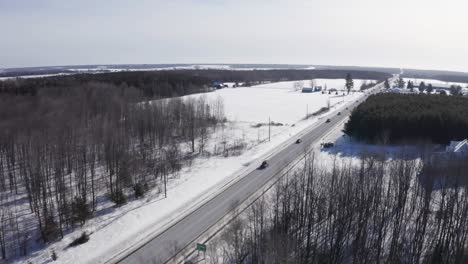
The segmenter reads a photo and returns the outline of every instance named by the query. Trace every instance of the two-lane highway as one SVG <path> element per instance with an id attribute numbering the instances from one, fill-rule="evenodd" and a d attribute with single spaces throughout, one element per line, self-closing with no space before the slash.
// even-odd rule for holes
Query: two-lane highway
<path id="1" fill-rule="evenodd" d="M 265 169 L 252 171 L 230 186 L 225 190 L 176 223 L 142 246 L 134 250 L 116 262 L 122 263 L 164 263 L 170 260 L 177 252 L 176 248 L 179 250 L 190 244 L 197 238 L 217 223 L 233 209 L 233 205 L 241 203 L 259 190 L 279 173 L 284 169 L 285 165 L 295 161 L 300 155 L 304 154 L 305 144 L 316 144 L 327 133 L 348 117 L 350 112 L 359 102 L 354 102 L 341 110 L 341 114 L 334 113 L 329 115 L 318 121 L 321 123 L 317 125 L 307 133 L 301 137 L 303 143 L 297 144 L 292 144 L 286 147 L 273 156 L 269 158 L 269 167 Z M 375 88 L 375 90 L 381 89 L 382 84 Z M 325 122 L 326 119 L 330 119 L 330 122 Z M 366 98 L 360 98 L 361 101 Z"/>

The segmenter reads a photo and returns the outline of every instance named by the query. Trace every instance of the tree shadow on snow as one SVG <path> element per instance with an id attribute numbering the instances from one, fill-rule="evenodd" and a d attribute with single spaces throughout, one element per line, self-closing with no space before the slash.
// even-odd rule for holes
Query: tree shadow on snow
<path id="1" fill-rule="evenodd" d="M 381 158 L 386 158 L 415 159 L 421 157 L 422 153 L 427 152 L 427 146 L 407 145 L 388 145 L 368 144 L 359 142 L 344 134 L 332 143 L 334 143 L 334 146 L 329 148 L 321 148 L 321 151 L 332 155 L 336 155 L 344 157 L 355 158 L 367 157 L 371 156 Z"/>

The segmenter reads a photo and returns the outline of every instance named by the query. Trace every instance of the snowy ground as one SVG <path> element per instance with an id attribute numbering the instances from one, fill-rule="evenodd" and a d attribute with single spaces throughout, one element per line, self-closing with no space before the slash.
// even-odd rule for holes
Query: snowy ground
<path id="1" fill-rule="evenodd" d="M 345 79 L 315 79 L 311 80 L 293 81 L 289 81 L 270 83 L 253 86 L 255 88 L 283 89 L 289 89 L 293 90 L 295 88 L 295 84 L 298 83 L 303 87 L 321 86 L 328 89 L 335 89 L 339 90 L 344 91 L 345 87 Z M 370 80 L 353 79 L 354 83 L 355 90 L 359 89 L 362 83 L 366 82 L 370 82 Z"/>
<path id="2" fill-rule="evenodd" d="M 384 145 L 368 144 L 356 141 L 342 132 L 344 128 L 344 122 L 343 125 L 332 133 L 323 138 L 323 142 L 333 142 L 334 146 L 328 149 L 318 148 L 316 152 L 318 152 L 321 159 L 331 160 L 329 159 L 333 157 L 333 158 L 337 157 L 342 160 L 348 160 L 359 161 L 361 157 L 370 155 L 374 156 L 378 155 L 390 159 L 399 158 L 403 156 L 412 159 L 419 159 L 421 153 L 425 151 L 427 146 L 409 145 Z"/>
<path id="3" fill-rule="evenodd" d="M 440 85 L 449 87 L 452 85 L 459 85 L 464 88 L 468 87 L 468 83 L 449 82 L 442 81 L 433 79 L 427 79 L 409 78 L 404 78 L 405 83 L 406 82 L 411 81 L 418 85 L 422 82 L 423 82 L 427 85 L 429 84 L 436 85 Z"/>
<path id="4" fill-rule="evenodd" d="M 295 80 L 294 81 L 282 82 L 265 84 L 249 87 L 221 89 L 211 93 L 186 96 L 185 98 L 204 96 L 209 100 L 216 100 L 219 96 L 223 100 L 227 117 L 230 121 L 247 122 L 254 124 L 261 123 L 268 123 L 269 117 L 272 121 L 286 124 L 293 124 L 306 117 L 307 113 L 311 114 L 322 107 L 326 107 L 329 101 L 332 106 L 351 100 L 360 96 L 361 92 L 354 92 L 349 95 L 343 96 L 343 92 L 328 94 L 322 94 L 321 92 L 307 93 L 303 93 L 294 89 Z M 329 80 L 323 79 L 316 80 L 317 85 L 327 86 L 329 89 L 333 87 L 340 90 L 344 89 L 344 79 L 337 80 L 333 79 Z M 355 86 L 357 90 L 364 80 L 355 80 Z M 308 86 L 310 81 L 301 81 L 304 86 Z"/>
<path id="5" fill-rule="evenodd" d="M 439 81 L 441 80 L 427 79 L 422 79 L 408 78 L 404 78 L 404 80 L 407 84 L 408 81 L 412 81 L 415 85 L 419 85 L 422 82 L 424 82 L 427 87 L 428 84 L 432 84 L 433 86 L 447 88 L 447 89 L 451 87 L 453 85 L 462 87 L 462 93 L 464 94 L 468 94 L 468 83 L 449 82 Z"/>
<path id="6" fill-rule="evenodd" d="M 60 73 L 56 74 L 52 74 L 34 75 L 26 75 L 15 77 L 0 77 L 0 81 L 9 80 L 20 78 L 26 79 L 33 78 L 42 78 L 56 76 L 60 76 L 71 75 L 71 73 Z"/>
<path id="7" fill-rule="evenodd" d="M 246 149 L 241 155 L 226 157 L 214 156 L 196 158 L 192 166 L 185 168 L 169 182 L 168 197 L 164 198 L 160 190 L 152 190 L 144 199 L 132 201 L 118 209 L 105 202 L 99 206 L 106 209 L 62 240 L 34 253 L 26 259 L 18 260 L 18 262 L 48 263 L 51 259 L 51 253 L 54 249 L 58 256 L 58 263 L 102 263 L 124 250 L 159 232 L 172 222 L 186 214 L 198 204 L 211 197 L 231 181 L 257 166 L 263 156 L 278 150 L 279 146 L 285 143 L 294 135 L 318 121 L 320 117 L 315 117 L 304 120 L 307 109 L 310 114 L 330 104 L 332 112 L 344 106 L 344 102 L 352 101 L 362 96 L 362 92 L 353 92 L 349 95 L 341 96 L 318 93 L 304 94 L 293 89 L 295 81 L 278 83 L 246 88 L 230 88 L 218 90 L 212 93 L 191 95 L 183 98 L 205 96 L 209 100 L 223 99 L 226 115 L 230 121 L 226 126 L 219 128 L 210 140 L 206 150 L 212 152 L 223 141 L 227 139 L 231 142 L 241 141 L 245 143 Z M 92 233 L 88 243 L 73 248 L 66 248 L 69 243 L 83 231 Z M 271 126 L 271 141 L 268 141 L 268 127 L 256 124 L 267 123 L 270 116 L 273 122 L 283 122 L 283 126 Z M 344 80 L 322 81 L 330 88 L 339 88 L 337 84 L 344 84 Z M 359 88 L 359 84 L 357 80 L 354 85 Z"/>

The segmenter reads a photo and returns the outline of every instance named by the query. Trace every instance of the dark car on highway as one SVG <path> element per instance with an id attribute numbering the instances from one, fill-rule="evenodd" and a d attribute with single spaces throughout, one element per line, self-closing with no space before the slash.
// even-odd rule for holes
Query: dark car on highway
<path id="1" fill-rule="evenodd" d="M 296 142 L 296 144 L 298 144 L 302 142 L 302 140 L 301 139 L 297 139 Z"/>
<path id="2" fill-rule="evenodd" d="M 267 161 L 265 161 L 267 160 L 263 161 L 259 168 L 260 169 L 264 169 L 268 167 L 269 165 Z"/>
<path id="3" fill-rule="evenodd" d="M 328 119 L 327 118 L 326 123 L 330 123 L 331 121 L 332 120 Z"/>

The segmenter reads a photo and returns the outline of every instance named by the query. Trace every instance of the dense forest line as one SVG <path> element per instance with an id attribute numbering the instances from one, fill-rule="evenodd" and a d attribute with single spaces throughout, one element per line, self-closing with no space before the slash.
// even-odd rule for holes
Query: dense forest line
<path id="1" fill-rule="evenodd" d="M 430 165 L 426 169 L 427 177 L 424 185 L 415 178 L 422 165 L 417 160 L 399 159 L 386 160 L 385 158 L 363 157 L 357 163 L 335 160 L 334 164 L 322 165 L 322 161 L 309 156 L 303 168 L 283 177 L 268 194 L 260 198 L 229 225 L 218 238 L 208 242 L 207 263 L 270 263 L 274 264 L 293 263 L 327 263 L 331 264 L 350 263 L 419 263 L 458 264 L 467 263 L 468 223 L 468 192 L 453 180 L 451 188 L 433 189 L 434 183 L 437 179 L 442 183 L 449 183 L 444 177 L 456 171 L 461 176 L 468 174 L 467 157 L 454 159 L 452 170 L 446 170 L 440 174 L 431 173 Z"/>
<path id="2" fill-rule="evenodd" d="M 411 95 L 406 95 L 391 93 L 372 95 L 364 102 L 354 109 L 349 120 L 345 126 L 345 133 L 359 140 L 375 143 L 428 142 L 445 144 L 454 140 L 462 140 L 468 138 L 468 99 L 456 96 L 430 95 L 423 94 Z"/>
<path id="3" fill-rule="evenodd" d="M 93 82 L 72 86 L 43 87 L 33 95 L 0 94 L 0 259 L 11 258 L 28 254 L 30 247 L 38 242 L 47 243 L 59 239 L 76 226 L 81 225 L 99 209 L 99 201 L 111 201 L 117 206 L 124 204 L 129 199 L 141 198 L 150 188 L 164 189 L 168 178 L 176 173 L 195 156 L 203 152 L 209 136 L 224 120 L 224 106 L 221 100 L 209 102 L 202 97 L 198 99 L 184 99 L 178 98 L 141 102 L 146 98 L 142 91 L 132 87 Z"/>
<path id="4" fill-rule="evenodd" d="M 468 73 L 464 72 L 447 71 L 433 70 L 424 70 L 408 69 L 404 69 L 404 73 L 403 73 L 402 77 L 407 78 L 433 79 L 448 82 L 455 82 L 468 83 Z"/>
<path id="5" fill-rule="evenodd" d="M 164 98 L 177 96 L 181 96 L 189 94 L 206 92 L 211 91 L 209 87 L 211 83 L 208 78 L 192 75 L 185 74 L 177 71 L 169 71 L 165 72 L 124 72 L 91 74 L 81 74 L 65 75 L 35 78 L 17 78 L 4 81 L 0 81 L 0 94 L 27 95 L 35 95 L 41 90 L 45 88 L 50 92 L 50 88 L 61 88 L 76 87 L 92 83 L 97 83 L 116 86 L 122 89 L 136 89 L 142 92 L 142 95 L 149 98 Z"/>
<path id="6" fill-rule="evenodd" d="M 347 74 L 351 74 L 356 79 L 383 80 L 392 76 L 387 73 L 380 72 L 352 70 L 322 70 L 318 69 L 314 70 L 303 70 L 299 69 L 289 70 L 277 69 L 279 70 L 257 70 L 237 71 L 215 70 L 182 70 L 182 72 L 199 76 L 204 76 L 212 80 L 218 80 L 226 82 L 263 82 L 284 81 L 307 80 L 323 78 L 324 79 L 345 79 Z"/>
<path id="7" fill-rule="evenodd" d="M 41 88 L 60 87 L 70 87 L 77 86 L 93 82 L 103 83 L 120 87 L 133 87 L 142 91 L 145 96 L 150 97 L 166 97 L 181 96 L 196 93 L 207 92 L 213 81 L 234 82 L 244 83 L 248 85 L 263 82 L 286 80 L 301 80 L 319 78 L 345 78 L 348 72 L 357 79 L 383 80 L 391 76 L 388 74 L 380 72 L 321 70 L 253 70 L 239 71 L 217 70 L 172 70 L 170 71 L 152 71 L 130 72 L 122 72 L 91 74 L 80 74 L 55 76 L 40 78 L 14 79 L 4 81 L 0 81 L 0 93 L 36 95 Z"/>

